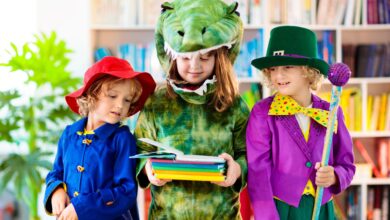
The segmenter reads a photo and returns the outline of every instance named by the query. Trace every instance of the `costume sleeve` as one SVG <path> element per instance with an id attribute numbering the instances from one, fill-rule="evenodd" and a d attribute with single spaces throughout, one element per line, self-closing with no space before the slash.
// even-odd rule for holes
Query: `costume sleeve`
<path id="1" fill-rule="evenodd" d="M 247 183 L 247 169 L 246 148 L 246 144 L 245 137 L 247 122 L 249 114 L 249 110 L 246 103 L 240 98 L 239 107 L 235 110 L 236 120 L 233 132 L 233 143 L 234 155 L 232 155 L 235 161 L 240 165 L 241 169 L 241 177 L 237 179 L 234 185 L 232 186 L 234 191 L 239 192 L 243 190 Z"/>
<path id="2" fill-rule="evenodd" d="M 112 219 L 120 216 L 132 207 L 133 207 L 136 201 L 137 193 L 137 185 L 135 179 L 135 162 L 129 158 L 130 155 L 134 155 L 136 151 L 136 146 L 134 137 L 132 136 L 130 132 L 122 132 L 113 139 L 114 143 L 115 141 L 116 155 L 115 163 L 113 168 L 114 176 L 113 178 L 114 186 L 110 188 L 105 188 L 93 193 L 85 194 L 81 194 L 78 196 L 71 199 L 71 202 L 75 209 L 79 219 Z"/>
<path id="3" fill-rule="evenodd" d="M 157 140 L 156 133 L 156 128 L 154 122 L 154 114 L 152 109 L 152 105 L 153 101 L 149 98 L 141 112 L 140 112 L 136 127 L 134 132 L 137 139 L 140 138 L 148 138 L 153 140 Z M 149 187 L 150 183 L 147 176 L 143 171 L 144 167 L 146 163 L 147 159 L 138 159 L 137 162 L 136 177 L 140 187 L 145 188 Z M 137 154 L 157 151 L 157 148 L 139 141 L 137 143 Z"/>
<path id="4" fill-rule="evenodd" d="M 279 219 L 275 204 L 273 198 L 273 192 L 271 184 L 271 174 L 272 160 L 271 156 L 272 154 L 271 150 L 272 150 L 271 144 L 272 136 L 267 120 L 268 116 L 265 110 L 269 108 L 263 101 L 254 106 L 249 118 L 246 134 L 248 168 L 248 190 L 251 202 L 254 212 L 255 219 Z"/>
<path id="5" fill-rule="evenodd" d="M 63 181 L 63 173 L 64 169 L 63 162 L 63 153 L 66 140 L 68 127 L 67 127 L 62 134 L 59 140 L 58 144 L 56 157 L 53 165 L 53 169 L 49 172 L 46 178 L 46 188 L 44 198 L 44 203 L 45 211 L 50 215 L 52 215 L 52 207 L 51 200 L 53 192 L 59 187 L 63 187 L 66 192 L 66 186 L 64 182 Z"/>
<path id="6" fill-rule="evenodd" d="M 330 188 L 330 190 L 333 194 L 337 194 L 341 192 L 347 188 L 350 184 L 354 175 L 355 170 L 352 140 L 348 130 L 345 125 L 343 113 L 341 108 L 339 107 L 338 111 L 337 116 L 338 123 L 337 132 L 333 137 L 333 154 L 334 160 L 332 164 L 335 170 L 336 175 L 338 179 L 338 183 Z"/>

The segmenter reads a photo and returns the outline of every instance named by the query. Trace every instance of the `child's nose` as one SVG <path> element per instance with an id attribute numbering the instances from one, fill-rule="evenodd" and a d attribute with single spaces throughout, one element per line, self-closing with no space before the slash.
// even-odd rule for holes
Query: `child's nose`
<path id="1" fill-rule="evenodd" d="M 201 69 L 200 60 L 201 59 L 197 56 L 195 56 L 191 58 L 190 63 L 190 70 L 192 71 L 196 71 Z"/>
<path id="2" fill-rule="evenodd" d="M 283 77 L 284 76 L 284 72 L 283 72 L 281 67 L 275 67 L 275 68 L 272 74 L 273 74 L 277 77 Z"/>

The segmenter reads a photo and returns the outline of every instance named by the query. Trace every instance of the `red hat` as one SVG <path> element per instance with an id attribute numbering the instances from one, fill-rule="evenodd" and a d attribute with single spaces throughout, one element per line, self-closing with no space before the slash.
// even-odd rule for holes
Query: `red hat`
<path id="1" fill-rule="evenodd" d="M 76 100 L 90 87 L 93 82 L 101 76 L 106 74 L 111 75 L 115 77 L 126 79 L 136 78 L 140 83 L 142 87 L 142 93 L 140 96 L 139 100 L 135 103 L 135 107 L 132 112 L 130 112 L 128 116 L 132 115 L 139 111 L 143 106 L 145 102 L 149 95 L 153 93 L 156 86 L 155 82 L 149 73 L 145 72 L 138 72 L 134 71 L 130 63 L 125 60 L 115 57 L 107 56 L 90 67 L 86 72 L 84 76 L 84 86 L 74 92 L 69 94 L 65 96 L 66 101 L 71 110 L 79 115 L 79 107 Z"/>

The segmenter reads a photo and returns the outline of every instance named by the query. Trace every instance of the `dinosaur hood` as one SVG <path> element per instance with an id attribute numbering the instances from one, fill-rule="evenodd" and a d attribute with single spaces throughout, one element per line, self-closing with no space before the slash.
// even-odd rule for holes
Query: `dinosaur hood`
<path id="1" fill-rule="evenodd" d="M 162 12 L 158 20 L 155 36 L 157 53 L 160 62 L 164 70 L 168 72 L 170 58 L 175 59 L 179 56 L 184 56 L 189 57 L 197 53 L 203 54 L 221 47 L 225 46 L 229 48 L 229 58 L 233 64 L 239 51 L 243 33 L 243 24 L 236 10 L 238 6 L 237 2 L 228 5 L 221 0 L 175 0 L 171 2 L 166 2 L 162 4 Z"/>

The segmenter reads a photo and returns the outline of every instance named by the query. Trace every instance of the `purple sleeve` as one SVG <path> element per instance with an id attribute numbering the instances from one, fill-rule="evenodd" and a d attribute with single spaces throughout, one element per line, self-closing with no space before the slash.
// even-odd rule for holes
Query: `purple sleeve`
<path id="1" fill-rule="evenodd" d="M 270 179 L 271 177 L 271 170 L 272 162 L 271 153 L 272 149 L 271 142 L 272 135 L 267 120 L 268 116 L 267 114 L 269 106 L 266 102 L 261 102 L 256 104 L 251 113 L 248 121 L 246 137 L 247 147 L 248 173 L 248 190 L 251 202 L 254 212 L 255 219 L 277 219 L 279 218 L 273 197 L 273 193 Z"/>
<path id="2" fill-rule="evenodd" d="M 350 184 L 354 175 L 355 171 L 354 159 L 353 150 L 352 140 L 348 130 L 347 129 L 344 121 L 344 117 L 341 108 L 339 108 L 337 117 L 338 121 L 337 134 L 334 134 L 333 139 L 333 154 L 334 160 L 332 166 L 334 167 L 336 175 L 338 179 L 338 183 L 330 188 L 330 190 L 333 194 L 337 194 L 341 192 L 347 188 Z"/>

